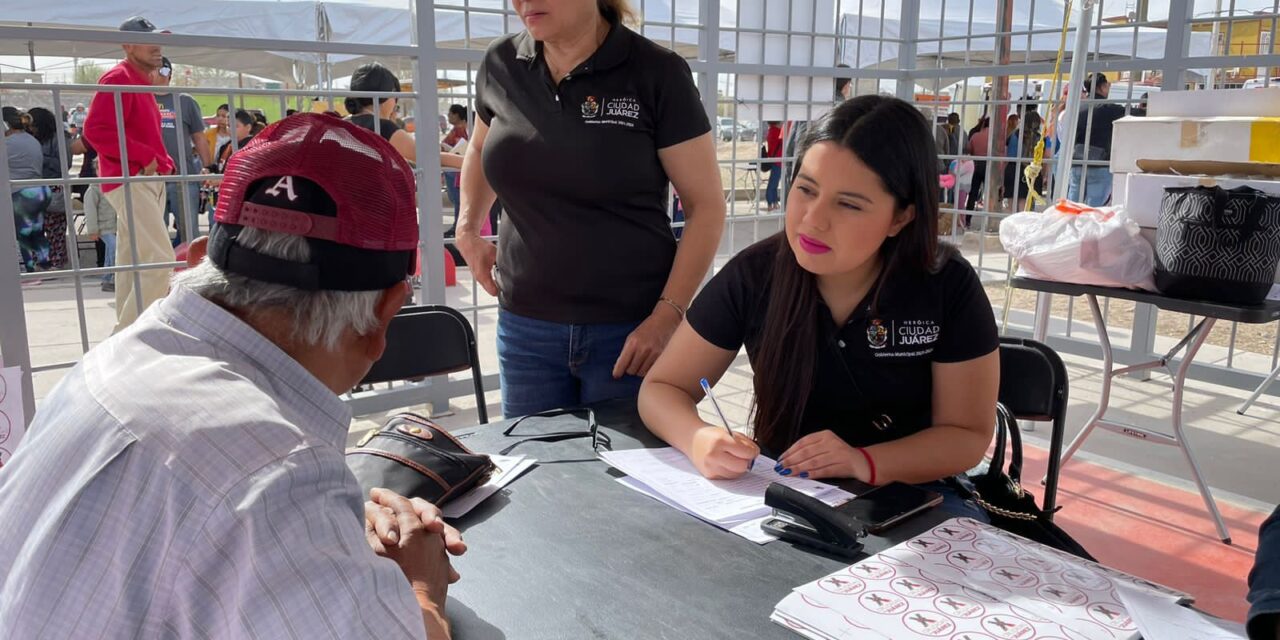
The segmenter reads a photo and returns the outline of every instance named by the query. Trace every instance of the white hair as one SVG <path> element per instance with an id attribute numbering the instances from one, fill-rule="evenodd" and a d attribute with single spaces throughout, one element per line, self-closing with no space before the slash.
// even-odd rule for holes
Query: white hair
<path id="1" fill-rule="evenodd" d="M 279 284 L 270 283 L 223 271 L 206 256 L 197 266 L 173 275 L 172 285 L 184 287 L 219 305 L 244 312 L 269 309 L 283 311 L 291 316 L 292 339 L 305 346 L 335 349 L 345 331 L 349 328 L 358 335 L 367 335 L 377 327 L 376 306 L 382 291 L 310 291 Z M 244 227 L 233 242 L 247 249 L 251 249 L 265 255 L 293 262 L 308 262 L 312 251 L 305 237 Z"/>

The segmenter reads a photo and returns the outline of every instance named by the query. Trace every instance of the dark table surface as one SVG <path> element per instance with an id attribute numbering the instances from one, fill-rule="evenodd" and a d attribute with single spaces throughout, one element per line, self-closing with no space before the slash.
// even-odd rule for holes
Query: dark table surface
<path id="1" fill-rule="evenodd" d="M 1247 305 L 1185 299 L 1169 297 L 1158 293 L 1120 288 L 1073 284 L 1020 277 L 1014 277 L 1011 285 L 1016 288 L 1070 296 L 1095 295 L 1150 304 L 1164 310 L 1231 321 L 1257 324 L 1270 322 L 1280 318 L 1280 301 L 1268 301 L 1255 305 Z"/>
<path id="2" fill-rule="evenodd" d="M 462 530 L 470 550 L 453 564 L 464 578 L 450 588 L 448 611 L 457 639 L 698 638 L 799 638 L 768 620 L 774 606 L 794 588 L 851 563 L 778 541 L 761 546 L 664 505 L 614 481 L 621 475 L 596 457 L 589 437 L 552 442 L 525 442 L 511 453 L 535 457 L 539 464 L 453 524 Z M 665 446 L 641 424 L 632 401 L 606 403 L 594 408 L 601 432 L 609 435 L 612 450 Z M 875 553 L 914 536 L 949 518 L 937 509 L 914 518 L 893 529 L 889 538 L 873 536 L 864 540 L 867 553 Z M 456 431 L 473 450 L 494 454 L 520 438 L 501 435 L 509 421 Z M 586 430 L 586 411 L 562 416 L 525 419 L 519 426 L 519 435 Z"/>

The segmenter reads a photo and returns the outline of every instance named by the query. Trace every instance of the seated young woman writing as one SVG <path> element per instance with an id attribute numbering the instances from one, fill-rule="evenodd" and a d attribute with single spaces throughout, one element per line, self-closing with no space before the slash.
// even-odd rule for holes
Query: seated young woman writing
<path id="1" fill-rule="evenodd" d="M 644 382 L 639 397 L 639 411 L 651 431 L 687 455 L 704 476 L 730 479 L 744 473 L 760 451 L 778 459 L 777 474 L 816 478 L 853 478 L 877 485 L 899 480 L 941 492 L 950 512 L 986 519 L 951 478 L 978 464 L 992 439 L 999 382 L 998 335 L 991 305 L 974 270 L 953 248 L 937 243 L 939 187 L 936 149 L 926 119 L 906 102 L 883 96 L 863 96 L 843 103 L 808 128 L 786 205 L 785 230 L 752 246 L 733 258 L 704 288 Z M 744 344 L 755 374 L 754 439 L 701 421 L 695 405 L 702 397 L 699 378 L 717 381 Z"/>

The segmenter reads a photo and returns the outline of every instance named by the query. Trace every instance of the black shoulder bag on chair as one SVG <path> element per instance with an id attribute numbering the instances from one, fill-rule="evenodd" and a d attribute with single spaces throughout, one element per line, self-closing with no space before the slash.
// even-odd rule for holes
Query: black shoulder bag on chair
<path id="1" fill-rule="evenodd" d="M 497 468 L 488 455 L 474 453 L 441 427 L 424 417 L 408 412 L 395 415 L 381 428 L 371 431 L 346 453 L 346 462 L 360 485 L 366 500 L 371 488 L 380 487 L 394 491 L 406 497 L 419 497 L 439 506 L 485 482 Z"/>
<path id="2" fill-rule="evenodd" d="M 1053 548 L 1090 560 L 1096 559 L 1067 533 L 1046 517 L 1046 513 L 1037 504 L 1034 496 L 1022 488 L 1021 476 L 1023 461 L 1021 436 L 1016 420 L 1005 406 L 998 404 L 995 450 L 989 465 L 985 471 L 968 476 L 973 485 L 973 499 L 988 512 L 994 526 Z M 1011 454 L 1007 473 L 1005 469 L 1006 441 L 1010 444 Z"/>

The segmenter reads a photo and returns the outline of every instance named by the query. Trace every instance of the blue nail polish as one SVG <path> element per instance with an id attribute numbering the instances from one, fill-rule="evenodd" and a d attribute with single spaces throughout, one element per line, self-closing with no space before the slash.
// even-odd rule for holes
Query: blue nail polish
<path id="1" fill-rule="evenodd" d="M 803 478 L 807 478 L 809 477 L 809 473 L 807 472 L 801 472 L 798 477 Z"/>
<path id="2" fill-rule="evenodd" d="M 781 464 L 777 464 L 776 466 L 775 464 L 774 471 L 777 472 L 781 472 L 783 468 Z"/>
<path id="3" fill-rule="evenodd" d="M 749 471 L 753 469 L 754 465 L 754 459 L 749 462 L 748 469 Z"/>
<path id="4" fill-rule="evenodd" d="M 792 472 L 790 468 L 784 468 L 780 473 L 785 476 L 790 475 Z"/>

